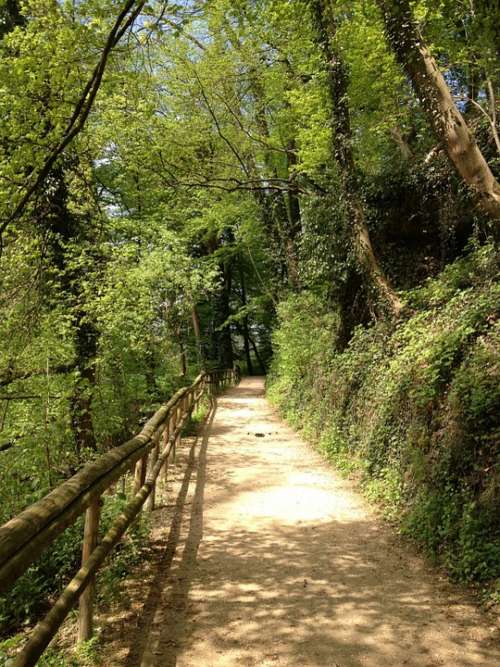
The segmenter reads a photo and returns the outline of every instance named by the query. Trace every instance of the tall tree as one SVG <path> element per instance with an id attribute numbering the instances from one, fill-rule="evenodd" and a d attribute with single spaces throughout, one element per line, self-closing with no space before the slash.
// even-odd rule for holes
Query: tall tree
<path id="1" fill-rule="evenodd" d="M 95 226 L 85 216 L 77 217 L 70 209 L 65 170 L 59 165 L 51 174 L 51 187 L 48 191 L 44 207 L 38 214 L 46 228 L 48 259 L 56 273 L 57 293 L 56 299 L 67 311 L 70 316 L 71 332 L 73 338 L 75 355 L 74 362 L 75 378 L 69 401 L 73 437 L 77 455 L 80 459 L 84 450 L 93 450 L 97 447 L 92 418 L 92 404 L 95 388 L 95 359 L 98 348 L 98 332 L 86 309 L 84 289 L 85 275 L 88 268 L 78 257 L 83 251 L 83 245 L 89 247 L 96 236 Z M 97 243 L 92 260 L 96 266 L 99 262 L 100 248 Z"/>

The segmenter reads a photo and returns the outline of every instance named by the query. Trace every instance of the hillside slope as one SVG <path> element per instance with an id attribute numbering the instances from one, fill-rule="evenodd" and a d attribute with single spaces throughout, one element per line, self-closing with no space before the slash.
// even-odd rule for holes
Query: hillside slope
<path id="1" fill-rule="evenodd" d="M 348 472 L 356 470 L 368 496 L 382 503 L 388 517 L 398 522 L 403 532 L 413 538 L 442 563 L 453 578 L 471 582 L 493 581 L 500 576 L 500 528 L 499 409 L 500 405 L 498 352 L 500 337 L 498 318 L 500 287 L 495 282 L 498 259 L 492 247 L 485 247 L 447 267 L 437 279 L 428 282 L 425 286 L 405 294 L 407 316 L 394 328 L 382 323 L 357 332 L 346 351 L 335 353 L 336 319 L 312 293 L 295 296 L 280 305 L 279 326 L 274 336 L 275 356 L 269 384 L 269 395 L 293 425 L 303 427 L 305 433 L 335 465 Z"/>

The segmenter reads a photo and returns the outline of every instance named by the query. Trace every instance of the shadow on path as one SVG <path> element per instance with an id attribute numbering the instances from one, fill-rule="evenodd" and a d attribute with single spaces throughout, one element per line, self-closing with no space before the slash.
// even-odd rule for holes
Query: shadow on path
<path id="1" fill-rule="evenodd" d="M 126 659 L 126 667 L 133 667 L 157 664 L 155 656 L 162 655 L 161 663 L 165 667 L 176 664 L 175 654 L 168 649 L 175 649 L 176 642 L 162 636 L 163 627 L 160 618 L 163 607 L 174 607 L 178 614 L 186 609 L 191 575 L 194 570 L 198 549 L 203 533 L 203 501 L 206 476 L 206 462 L 208 442 L 211 428 L 217 408 L 215 405 L 204 426 L 198 455 L 196 459 L 196 450 L 200 440 L 200 436 L 194 441 L 190 448 L 183 480 L 177 497 L 170 530 L 163 554 L 157 565 L 157 571 L 150 585 L 148 595 Z M 189 532 L 183 548 L 182 559 L 172 590 L 167 600 L 164 596 L 171 573 L 172 564 L 180 541 L 181 530 L 190 484 L 194 472 L 196 476 L 196 481 L 189 522 Z"/>

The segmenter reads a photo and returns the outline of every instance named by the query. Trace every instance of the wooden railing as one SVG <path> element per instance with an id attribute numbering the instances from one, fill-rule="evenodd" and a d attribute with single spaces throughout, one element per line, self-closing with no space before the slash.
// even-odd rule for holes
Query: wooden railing
<path id="1" fill-rule="evenodd" d="M 190 387 L 182 388 L 148 420 L 141 432 L 130 440 L 88 463 L 76 474 L 0 528 L 0 594 L 6 592 L 12 585 L 49 546 L 62 533 L 85 512 L 85 517 L 81 568 L 63 591 L 44 619 L 36 626 L 27 642 L 13 663 L 14 667 L 29 667 L 35 664 L 58 630 L 69 612 L 79 599 L 79 641 L 89 640 L 92 635 L 93 601 L 95 594 L 95 574 L 147 502 L 147 509 L 154 509 L 156 481 L 162 469 L 167 469 L 170 456 L 174 457 L 183 429 L 192 413 L 205 396 L 213 403 L 214 396 L 228 384 L 239 382 L 239 370 L 219 370 L 202 373 Z M 121 477 L 132 470 L 134 474 L 133 490 L 129 501 L 102 539 L 98 540 L 101 497 Z"/>

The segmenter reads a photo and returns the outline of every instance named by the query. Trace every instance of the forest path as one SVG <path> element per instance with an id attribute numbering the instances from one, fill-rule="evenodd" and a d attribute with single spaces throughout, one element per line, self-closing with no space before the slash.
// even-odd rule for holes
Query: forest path
<path id="1" fill-rule="evenodd" d="M 326 462 L 283 423 L 264 397 L 263 378 L 247 378 L 219 398 L 215 418 L 177 467 L 183 472 L 176 483 L 175 504 L 158 510 L 152 556 L 128 588 L 130 611 L 104 621 L 107 648 L 104 664 L 131 667 L 227 667 L 274 666 L 301 667 L 472 666 L 493 667 L 500 664 L 498 628 L 455 588 L 415 556 L 376 515 L 347 481 L 339 477 Z"/>

